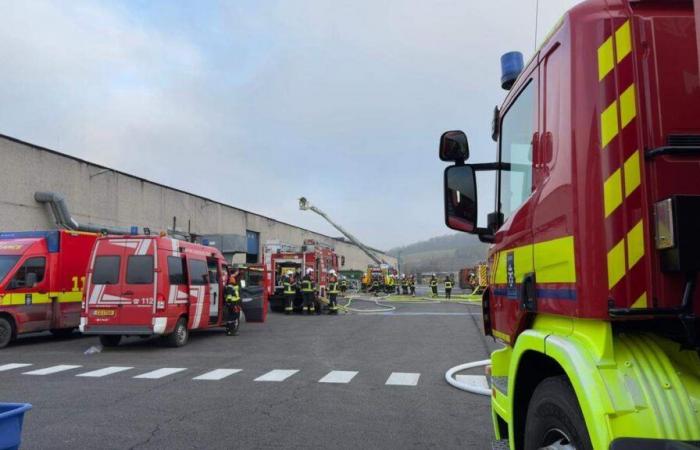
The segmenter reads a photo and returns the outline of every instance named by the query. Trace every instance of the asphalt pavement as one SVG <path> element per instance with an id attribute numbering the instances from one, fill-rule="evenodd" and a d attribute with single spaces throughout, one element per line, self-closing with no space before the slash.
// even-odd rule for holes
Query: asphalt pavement
<path id="1" fill-rule="evenodd" d="M 456 390 L 444 381 L 444 372 L 462 362 L 485 359 L 497 344 L 481 335 L 480 307 L 474 305 L 435 303 L 413 304 L 391 303 L 395 310 L 357 299 L 352 307 L 378 311 L 370 314 L 349 313 L 336 316 L 287 316 L 271 312 L 265 324 L 242 323 L 240 336 L 226 337 L 220 329 L 193 333 L 186 347 L 175 349 L 162 346 L 158 340 L 130 338 L 118 347 L 87 355 L 85 351 L 100 344 L 96 338 L 78 336 L 59 340 L 44 334 L 24 337 L 0 352 L 0 401 L 33 403 L 33 409 L 26 415 L 22 449 L 98 449 L 353 448 L 490 448 L 492 433 L 488 398 Z"/>

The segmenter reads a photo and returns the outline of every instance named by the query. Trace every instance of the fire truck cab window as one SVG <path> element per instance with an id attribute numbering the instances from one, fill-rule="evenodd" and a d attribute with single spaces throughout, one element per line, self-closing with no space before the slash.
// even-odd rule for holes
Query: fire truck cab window
<path id="1" fill-rule="evenodd" d="M 26 260 L 19 269 L 18 269 L 13 278 L 13 283 L 15 288 L 34 287 L 32 286 L 27 286 L 26 279 L 28 274 L 33 273 L 36 275 L 36 282 L 37 284 L 42 282 L 44 278 L 45 272 L 46 261 L 45 257 L 34 257 Z"/>
<path id="2" fill-rule="evenodd" d="M 187 284 L 185 275 L 184 266 L 184 261 L 181 257 L 169 256 L 167 259 L 169 279 L 170 284 L 175 285 L 183 285 Z"/>
<path id="3" fill-rule="evenodd" d="M 95 260 L 92 279 L 93 284 L 116 284 L 119 282 L 120 260 L 120 256 L 97 256 Z"/>
<path id="4" fill-rule="evenodd" d="M 127 261 L 126 284 L 152 284 L 154 277 L 154 260 L 152 255 L 130 255 Z"/>
<path id="5" fill-rule="evenodd" d="M 20 257 L 16 255 L 0 255 L 0 282 L 6 277 L 9 272 L 16 264 Z"/>
<path id="6" fill-rule="evenodd" d="M 500 210 L 506 219 L 527 200 L 532 191 L 532 144 L 533 136 L 536 130 L 536 104 L 535 83 L 530 82 L 519 95 L 509 108 L 502 120 L 500 135 L 500 162 L 510 164 L 509 170 L 504 169 L 499 172 L 499 194 Z"/>
<path id="7" fill-rule="evenodd" d="M 189 259 L 189 271 L 191 279 L 191 285 L 206 285 L 208 276 L 208 269 L 206 261 L 195 260 Z"/>

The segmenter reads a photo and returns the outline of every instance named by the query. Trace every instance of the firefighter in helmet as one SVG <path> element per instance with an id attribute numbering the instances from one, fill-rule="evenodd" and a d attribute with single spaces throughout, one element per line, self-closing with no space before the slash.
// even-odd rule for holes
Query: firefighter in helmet
<path id="1" fill-rule="evenodd" d="M 328 293 L 329 297 L 329 314 L 338 314 L 337 298 L 339 291 L 339 283 L 336 274 L 335 270 L 331 270 L 329 273 Z"/>
<path id="2" fill-rule="evenodd" d="M 413 275 L 409 277 L 409 282 L 410 294 L 411 296 L 415 296 L 415 285 L 416 281 L 415 279 L 415 275 Z"/>
<path id="3" fill-rule="evenodd" d="M 283 280 L 283 286 L 284 290 L 283 292 L 285 300 L 285 314 L 290 315 L 293 311 L 294 305 L 294 301 L 296 296 L 296 292 L 295 281 L 292 274 L 287 274 Z"/>
<path id="4" fill-rule="evenodd" d="M 409 293 L 409 283 L 408 279 L 405 274 L 402 274 L 402 294 L 404 295 L 408 295 Z"/>
<path id="5" fill-rule="evenodd" d="M 226 334 L 229 336 L 237 335 L 240 322 L 240 317 L 241 301 L 239 287 L 239 272 L 236 268 L 230 275 L 225 290 L 226 323 Z"/>
<path id="6" fill-rule="evenodd" d="M 341 275 L 340 286 L 340 291 L 342 295 L 345 295 L 346 292 L 348 287 L 348 283 L 347 278 L 343 275 L 342 277 Z"/>
<path id="7" fill-rule="evenodd" d="M 308 314 L 312 314 L 316 311 L 315 304 L 315 284 L 311 276 L 313 269 L 309 268 L 306 273 L 301 282 L 301 290 L 303 298 L 303 304 L 302 311 L 306 311 Z"/>
<path id="8" fill-rule="evenodd" d="M 431 289 L 432 293 L 432 297 L 438 297 L 438 282 L 436 276 L 436 274 L 432 274 L 431 279 L 430 277 L 429 285 Z"/>
<path id="9" fill-rule="evenodd" d="M 446 276 L 444 282 L 445 291 L 446 299 L 451 299 L 451 294 L 453 286 L 453 284 L 452 279 L 448 276 Z"/>

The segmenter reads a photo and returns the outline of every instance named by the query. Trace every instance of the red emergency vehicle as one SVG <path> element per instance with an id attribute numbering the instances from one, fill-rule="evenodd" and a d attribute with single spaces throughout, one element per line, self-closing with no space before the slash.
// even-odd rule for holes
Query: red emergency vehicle
<path id="1" fill-rule="evenodd" d="M 274 242 L 268 242 L 264 249 L 264 257 L 266 272 L 266 287 L 271 309 L 281 312 L 284 308 L 283 279 L 285 275 L 294 275 L 299 282 L 309 268 L 313 269 L 312 278 L 316 285 L 317 290 L 320 296 L 325 296 L 325 291 L 330 269 L 338 271 L 338 257 L 333 248 L 313 240 L 309 239 L 304 241 L 303 246 L 296 246 Z M 297 291 L 297 297 L 295 301 L 295 308 L 301 308 L 302 300 L 301 293 Z"/>
<path id="2" fill-rule="evenodd" d="M 91 249 L 97 237 L 97 234 L 55 230 L 53 231 L 7 232 L 0 233 L 0 348 L 4 347 L 19 334 L 49 330 L 56 335 L 67 335 L 79 326 L 80 306 L 86 270 Z"/>
<path id="3" fill-rule="evenodd" d="M 117 346 L 123 336 L 164 336 L 169 345 L 178 347 L 186 344 L 190 330 L 222 326 L 225 322 L 224 309 L 224 289 L 227 265 L 223 256 L 217 249 L 164 236 L 124 236 L 99 238 L 95 243 L 87 273 L 87 281 L 80 324 L 80 329 L 84 334 L 99 335 L 103 346 Z"/>
<path id="4" fill-rule="evenodd" d="M 489 244 L 489 286 L 483 295 L 484 331 L 506 345 L 492 354 L 492 417 L 497 440 L 513 449 L 562 448 L 585 450 L 593 449 L 692 448 L 700 442 L 700 303 L 696 288 L 700 266 L 700 84 L 697 41 L 699 15 L 691 1 L 586 0 L 569 11 L 524 68 L 521 55 L 504 55 L 502 86 L 510 91 L 494 116 L 493 138 L 499 143 L 495 163 L 465 164 L 470 152 L 465 134 L 456 130 L 444 133 L 440 145 L 440 159 L 456 162 L 445 170 L 445 213 L 448 227 L 475 234 Z M 486 227 L 477 227 L 476 171 L 496 170 L 495 208 L 488 216 Z"/>

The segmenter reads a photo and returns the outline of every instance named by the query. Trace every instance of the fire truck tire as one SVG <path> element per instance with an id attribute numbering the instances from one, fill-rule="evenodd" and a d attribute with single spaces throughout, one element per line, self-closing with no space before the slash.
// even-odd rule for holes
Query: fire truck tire
<path id="1" fill-rule="evenodd" d="M 11 322 L 7 319 L 3 317 L 0 317 L 0 348 L 4 348 L 9 344 L 12 339 L 13 335 L 13 326 Z"/>
<path id="2" fill-rule="evenodd" d="M 182 347 L 187 343 L 189 335 L 187 328 L 187 320 L 182 316 L 178 321 L 172 333 L 165 337 L 165 341 L 168 346 L 173 347 Z"/>
<path id="3" fill-rule="evenodd" d="M 68 337 L 72 335 L 75 328 L 61 328 L 59 329 L 51 329 L 50 331 L 53 336 L 59 338 L 64 338 Z"/>
<path id="4" fill-rule="evenodd" d="M 573 390 L 568 380 L 565 376 L 546 377 L 536 388 L 529 403 L 526 419 L 524 442 L 524 450 L 537 450 L 543 448 L 556 448 L 582 450 L 593 450 L 581 410 Z"/>
<path id="5" fill-rule="evenodd" d="M 116 347 L 120 343 L 122 336 L 120 335 L 100 335 L 99 337 L 101 345 L 104 347 Z"/>

